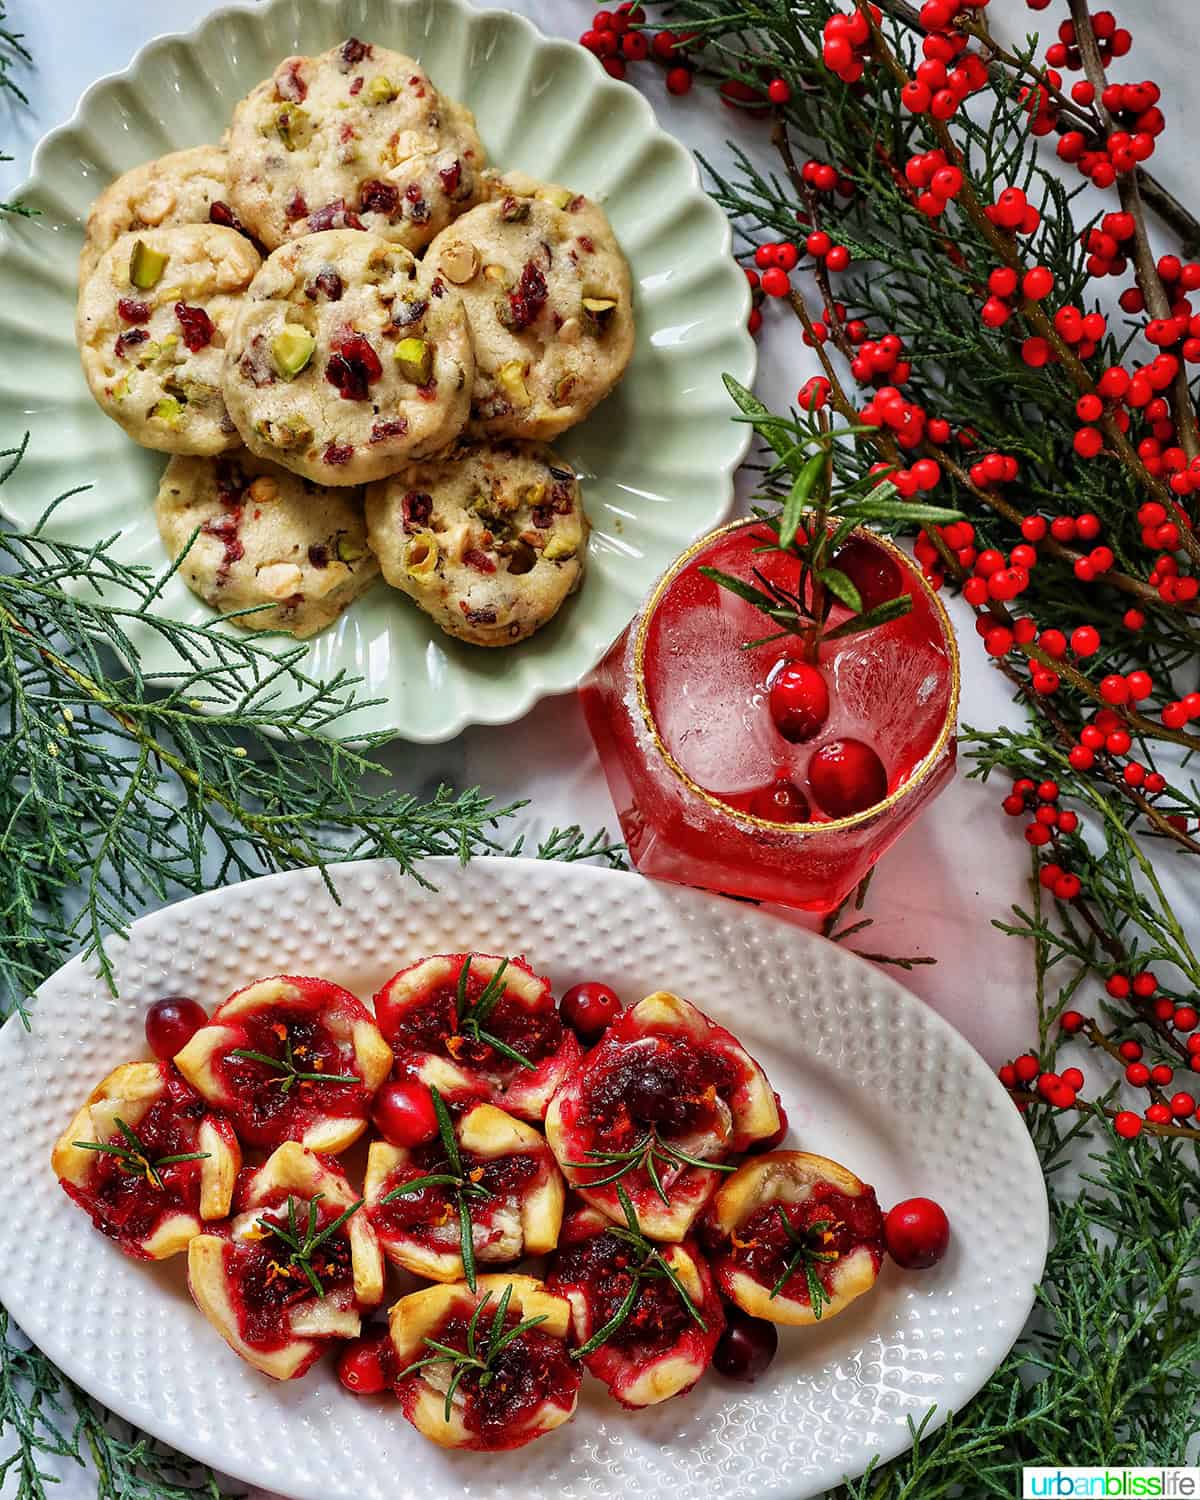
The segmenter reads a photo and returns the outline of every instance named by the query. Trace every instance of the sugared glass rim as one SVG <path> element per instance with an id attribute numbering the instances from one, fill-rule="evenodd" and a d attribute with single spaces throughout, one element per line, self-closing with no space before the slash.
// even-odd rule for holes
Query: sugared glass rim
<path id="1" fill-rule="evenodd" d="M 808 837 L 865 825 L 897 806 L 931 774 L 956 727 L 960 690 L 960 664 L 956 635 L 944 605 L 909 555 L 887 538 L 866 527 L 856 527 L 849 535 L 862 536 L 892 556 L 923 591 L 939 622 L 948 653 L 950 673 L 950 693 L 943 723 L 935 742 L 904 783 L 877 804 L 847 817 L 820 822 L 784 823 L 764 819 L 728 803 L 698 785 L 681 766 L 664 744 L 650 706 L 644 671 L 644 656 L 649 627 L 666 592 L 686 566 L 718 539 L 740 529 L 763 524 L 754 517 L 742 518 L 718 527 L 692 544 L 659 579 L 643 607 L 635 641 L 633 668 L 641 717 L 657 752 L 671 773 L 695 796 L 737 822 L 753 828 Z"/>

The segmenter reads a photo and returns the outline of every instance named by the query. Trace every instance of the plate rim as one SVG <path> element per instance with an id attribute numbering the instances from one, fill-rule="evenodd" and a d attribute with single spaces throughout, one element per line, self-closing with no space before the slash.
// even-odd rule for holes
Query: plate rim
<path id="1" fill-rule="evenodd" d="M 613 887 L 649 884 L 657 895 L 676 905 L 682 917 L 718 909 L 749 928 L 778 933 L 785 928 L 796 945 L 837 951 L 837 963 L 891 992 L 889 1002 L 903 1013 L 915 1013 L 950 1050 L 972 1095 L 985 1089 L 1011 1109 L 1006 1091 L 986 1061 L 959 1030 L 894 977 L 867 960 L 818 933 L 795 925 L 786 916 L 712 893 L 601 866 L 575 864 L 570 867 L 572 878 Z M 1046 1181 L 1033 1141 L 1014 1109 L 1011 1146 L 1021 1159 L 1022 1175 L 1038 1185 L 1036 1202 L 1027 1205 L 1036 1222 L 1028 1225 L 1024 1244 L 1033 1249 L 1029 1286 L 1009 1304 L 1020 1317 L 1011 1341 L 996 1355 L 994 1364 L 942 1394 L 923 1430 L 933 1433 L 976 1396 L 1010 1352 L 1033 1310 L 1049 1247 L 1050 1223 Z M 125 1421 L 215 1471 L 286 1496 L 307 1497 L 309 1490 L 272 1491 L 280 1476 L 252 1472 L 244 1463 L 231 1471 L 217 1445 L 220 1437 L 182 1449 L 175 1435 L 161 1437 L 134 1403 L 125 1404 L 123 1387 L 113 1400 L 95 1394 L 80 1375 L 69 1336 L 63 1339 L 66 1357 L 48 1354 L 70 1379 Z M 159 907 L 129 925 L 144 934 L 162 923 L 178 922 L 182 912 L 244 899 L 265 886 L 309 882 L 325 890 L 320 869 L 310 866 L 268 874 L 220 887 Z M 44 989 L 85 977 L 90 984 L 99 976 L 93 959 L 77 953 L 37 987 L 29 1007 L 32 1028 L 37 1025 L 37 1002 Z M 353 870 L 355 878 L 376 874 L 411 882 L 392 859 L 379 858 L 332 865 L 328 871 L 336 886 L 339 871 Z M 437 889 L 469 866 L 448 854 L 422 860 L 416 869 Z M 879 1463 L 889 1462 L 912 1447 L 911 1430 L 897 1421 L 888 1427 L 874 1451 Z M 470 861 L 468 865 L 501 866 L 519 881 L 522 867 L 545 871 L 549 861 L 493 854 Z M 19 1063 L 20 1038 L 28 1034 L 16 1012 L 0 1028 L 0 1060 L 8 1053 Z M 782 1475 L 778 1483 L 755 1491 L 756 1500 L 796 1500 Z M 125 938 L 110 938 L 118 965 Z M 23 1332 L 20 1310 L 4 1302 Z M 843 1475 L 851 1478 L 864 1472 L 866 1464 Z M 814 1497 L 824 1490 L 805 1490 L 801 1494 Z"/>
<path id="2" fill-rule="evenodd" d="M 42 162 L 64 138 L 81 131 L 84 116 L 96 94 L 132 79 L 150 60 L 154 50 L 174 45 L 200 47 L 201 33 L 232 18 L 260 18 L 287 0 L 229 0 L 207 12 L 187 30 L 160 29 L 141 44 L 124 67 L 100 75 L 82 91 L 69 118 L 48 129 L 33 146 L 28 174 L 11 195 L 16 201 L 43 188 L 53 191 L 53 181 Z M 503 726 L 519 721 L 544 699 L 576 691 L 628 624 L 628 619 L 613 636 L 587 653 L 587 665 L 556 675 L 545 669 L 537 671 L 523 692 L 490 706 L 464 694 L 458 711 L 434 728 L 422 731 L 402 723 L 365 723 L 348 737 L 356 744 L 380 734 L 414 744 L 445 744 L 471 726 Z M 632 95 L 643 126 L 684 162 L 687 194 L 701 198 L 719 228 L 715 259 L 735 266 L 732 223 L 706 189 L 694 151 L 660 123 L 649 100 L 630 83 L 610 77 L 599 65 L 591 86 L 605 92 Z M 480 21 L 516 26 L 531 46 L 574 56 L 578 44 L 547 34 L 524 14 L 460 0 L 388 0 L 393 9 L 443 6 Z M 717 516 L 679 539 L 681 551 L 728 517 L 735 501 L 735 477 L 750 449 L 753 435 L 748 425 L 734 423 L 731 414 L 729 426 L 741 428 L 724 461 L 712 469 L 724 497 Z M 738 278 L 739 323 L 729 329 L 739 361 L 736 377 L 751 387 L 758 373 L 759 347 L 745 324 L 752 301 L 748 281 Z M 354 712 L 372 715 L 373 691 L 357 671 L 351 671 Z M 4 504 L 0 490 L 0 514 L 20 530 L 22 524 Z M 165 685 L 178 678 L 176 672 L 155 673 Z M 5 253 L 7 231 L 0 224 L 0 256 Z M 332 11 L 340 0 L 317 0 L 326 11 Z M 279 633 L 282 651 L 297 640 Z M 336 726 L 317 733 L 336 735 Z M 221 623 L 217 612 L 206 623 Z"/>

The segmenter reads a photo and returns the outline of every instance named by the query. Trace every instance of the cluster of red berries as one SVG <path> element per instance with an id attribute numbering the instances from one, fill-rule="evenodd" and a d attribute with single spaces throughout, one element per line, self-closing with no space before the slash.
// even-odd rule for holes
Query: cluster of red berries
<path id="1" fill-rule="evenodd" d="M 1107 321 L 1099 311 L 1084 315 L 1082 310 L 1070 303 L 1056 310 L 1052 320 L 1055 330 L 1064 343 L 1071 346 L 1079 359 L 1086 360 L 1095 353 L 1099 342 L 1107 330 Z M 1058 357 L 1047 340 L 1037 335 L 1024 339 L 1021 349 L 1022 360 L 1033 369 L 1057 362 Z M 991 275 L 998 277 L 1009 268 L 1000 268 Z M 1007 285 L 1007 276 L 998 284 Z M 992 297 L 984 306 L 986 312 Z"/>
<path id="2" fill-rule="evenodd" d="M 935 119 L 948 120 L 970 94 L 984 87 L 988 77 L 986 65 L 977 53 L 965 49 L 956 65 L 948 69 L 946 60 L 928 55 L 917 67 L 914 76 L 901 88 L 901 101 L 909 111 L 916 114 L 930 113 Z M 965 44 L 966 38 L 956 33 L 955 38 Z"/>
<path id="3" fill-rule="evenodd" d="M 1098 226 L 1093 225 L 1081 231 L 1080 240 L 1088 254 L 1086 269 L 1090 277 L 1097 279 L 1121 274 L 1127 269 L 1128 260 L 1120 248 L 1136 234 L 1136 225 L 1133 215 L 1121 211 L 1105 214 Z M 1061 140 L 1058 153 L 1062 155 Z"/>
<path id="4" fill-rule="evenodd" d="M 971 522 L 963 520 L 934 528 L 961 567 L 968 570 L 972 567 L 977 555 L 975 545 L 976 532 Z M 914 552 L 926 580 L 935 589 L 940 588 L 944 582 L 943 560 L 926 530 L 922 530 L 917 536 L 914 546 Z"/>
<path id="5" fill-rule="evenodd" d="M 1058 806 L 1060 791 L 1057 783 L 1051 779 L 1038 784 L 1030 778 L 1020 778 L 1002 801 L 1002 807 L 1007 816 L 1018 817 L 1033 813 L 1033 818 L 1024 831 L 1025 840 L 1036 849 L 1050 844 L 1057 834 L 1074 834 L 1080 823 L 1076 813 Z M 1069 901 L 1076 899 L 1081 892 L 1081 881 L 1077 875 L 1067 870 L 1059 863 L 1046 863 L 1039 874 L 1040 883 L 1060 900 Z"/>
<path id="6" fill-rule="evenodd" d="M 1168 553 L 1157 557 L 1147 579 L 1148 583 L 1157 590 L 1161 598 L 1169 604 L 1194 602 L 1200 592 L 1200 580 L 1180 573 L 1178 561 Z"/>
<path id="7" fill-rule="evenodd" d="M 862 408 L 860 414 L 862 422 L 871 426 L 886 427 L 898 446 L 907 449 L 915 448 L 924 439 L 927 416 L 924 408 L 917 403 L 909 402 L 895 386 L 888 385 L 880 388 Z"/>
<path id="8" fill-rule="evenodd" d="M 831 389 L 830 381 L 825 376 L 813 376 L 798 390 L 797 403 L 801 409 L 812 411 L 823 409 L 827 405 Z"/>
<path id="9" fill-rule="evenodd" d="M 1161 718 L 1165 727 L 1172 730 L 1182 729 L 1190 722 L 1200 717 L 1200 691 L 1187 693 L 1183 698 L 1166 703 L 1161 710 Z"/>
<path id="10" fill-rule="evenodd" d="M 905 180 L 917 191 L 916 206 L 920 212 L 932 219 L 941 216 L 949 202 L 956 198 L 961 191 L 964 181 L 961 169 L 949 161 L 944 151 L 938 148 L 909 158 L 904 167 Z"/>
<path id="11" fill-rule="evenodd" d="M 1023 189 L 1011 186 L 1002 190 L 993 204 L 986 205 L 984 210 L 988 218 L 995 226 L 1012 232 L 1028 235 L 1036 231 L 1041 222 L 1041 214 L 1028 200 Z"/>
<path id="12" fill-rule="evenodd" d="M 1195 1032 L 1200 1022 L 1200 1014 L 1195 1005 L 1188 1003 L 1178 1004 L 1168 996 L 1158 994 L 1157 977 L 1150 970 L 1143 970 L 1132 976 L 1116 972 L 1106 980 L 1106 991 L 1112 998 L 1139 1003 L 1151 1013 L 1156 1021 L 1163 1023 L 1184 1034 Z M 1129 1062 L 1141 1057 L 1141 1052 L 1136 1043 L 1125 1042 L 1121 1048 L 1123 1057 Z M 1193 1057 L 1200 1053 L 1200 1034 L 1190 1038 L 1187 1045 L 1189 1054 Z M 1200 1062 L 1190 1062 L 1189 1067 L 1194 1071 L 1200 1071 Z"/>
<path id="13" fill-rule="evenodd" d="M 998 1077 L 1007 1089 L 1023 1088 L 1035 1090 L 1047 1104 L 1059 1109 L 1073 1108 L 1085 1081 L 1083 1073 L 1076 1067 L 1067 1068 L 1060 1074 L 1043 1070 L 1035 1053 L 1026 1053 L 998 1069 Z"/>
<path id="14" fill-rule="evenodd" d="M 865 59 L 871 39 L 871 20 L 877 27 L 882 21 L 881 11 L 877 5 L 872 4 L 847 14 L 837 13 L 830 17 L 823 30 L 823 59 L 825 66 L 846 84 L 856 83 L 862 76 L 865 68 Z"/>
<path id="15" fill-rule="evenodd" d="M 911 376 L 911 363 L 903 358 L 904 346 L 902 339 L 895 333 L 888 333 L 878 340 L 865 339 L 866 327 L 862 325 L 862 340 L 851 340 L 858 343 L 855 357 L 851 362 L 851 373 L 859 384 L 904 384 Z"/>
<path id="16" fill-rule="evenodd" d="M 1096 37 L 1101 61 L 1106 65 L 1113 59 L 1126 56 L 1132 44 L 1132 34 L 1126 29 L 1118 27 L 1113 12 L 1099 11 L 1091 16 L 1092 29 Z M 1051 66 L 1079 72 L 1083 66 L 1082 56 L 1078 46 L 1074 22 L 1068 18 L 1062 22 L 1058 30 L 1058 41 L 1046 49 L 1046 60 Z M 1044 9 L 1044 5 L 1030 6 L 1031 9 Z"/>
<path id="17" fill-rule="evenodd" d="M 1014 311 L 1011 302 L 1019 287 L 1022 297 L 1034 302 L 1042 300 L 1053 290 L 1054 280 L 1052 272 L 1046 266 L 1036 265 L 1019 277 L 1016 270 L 1008 266 L 993 268 L 988 277 L 989 295 L 981 309 L 981 319 L 986 327 L 998 328 L 1008 321 Z"/>
<path id="18" fill-rule="evenodd" d="M 696 37 L 696 33 L 676 33 L 664 30 L 652 36 L 642 30 L 646 17 L 642 6 L 631 0 L 625 0 L 613 10 L 599 9 L 593 17 L 592 26 L 579 37 L 580 44 L 599 58 L 606 71 L 615 78 L 625 79 L 628 63 L 650 59 L 667 68 L 665 83 L 669 92 L 678 95 L 686 94 L 692 86 L 693 73 L 686 60 L 686 50 Z"/>
<path id="19" fill-rule="evenodd" d="M 1019 466 L 1017 460 L 1011 456 L 996 452 L 984 455 L 969 467 L 969 476 L 972 483 L 981 489 L 990 485 L 1010 482 L 1016 479 L 1019 472 Z"/>
<path id="20" fill-rule="evenodd" d="M 835 192 L 844 197 L 852 197 L 854 190 L 853 182 L 841 173 L 831 164 L 818 161 L 814 159 L 806 162 L 801 170 L 802 180 L 816 192 L 831 193 Z M 803 221 L 802 214 L 797 214 L 797 219 Z"/>

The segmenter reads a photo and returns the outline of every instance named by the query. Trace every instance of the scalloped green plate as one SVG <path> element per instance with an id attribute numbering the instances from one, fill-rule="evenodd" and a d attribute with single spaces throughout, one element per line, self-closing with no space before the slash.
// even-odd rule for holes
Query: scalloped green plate
<path id="1" fill-rule="evenodd" d="M 0 493 L 5 513 L 28 529 L 56 495 L 86 485 L 56 510 L 46 529 L 56 538 L 88 544 L 113 533 L 120 561 L 166 566 L 151 508 L 164 458 L 138 448 L 93 404 L 80 371 L 73 336 L 77 257 L 88 207 L 107 182 L 139 161 L 221 136 L 237 100 L 289 53 L 314 53 L 353 33 L 418 57 L 438 85 L 473 108 L 491 161 L 585 191 L 603 202 L 633 270 L 638 333 L 634 357 L 622 384 L 590 417 L 555 444 L 583 475 L 585 501 L 593 526 L 585 585 L 546 629 L 517 647 L 491 651 L 452 641 L 402 596 L 380 583 L 308 646 L 303 670 L 326 680 L 341 669 L 361 679 L 355 697 L 380 701 L 355 708 L 338 730 L 358 735 L 386 731 L 420 743 L 448 740 L 470 723 L 511 723 L 544 696 L 573 689 L 630 619 L 641 597 L 679 551 L 722 519 L 732 498 L 732 475 L 745 452 L 749 429 L 733 421 L 720 377 L 726 369 L 748 385 L 755 365 L 746 282 L 731 257 L 729 223 L 702 190 L 693 157 L 657 125 L 649 105 L 634 89 L 613 80 L 579 46 L 546 38 L 520 15 L 475 9 L 459 0 L 271 0 L 261 6 L 218 9 L 194 32 L 151 41 L 125 72 L 102 79 L 86 91 L 71 122 L 47 135 L 34 154 L 31 181 L 19 194 L 40 216 L 0 225 L 0 431 L 8 441 L 29 429 L 28 454 Z M 144 672 L 171 674 L 181 666 L 176 651 L 150 626 L 134 622 L 131 631 Z M 166 618 L 195 622 L 217 618 L 173 578 L 155 605 Z"/>

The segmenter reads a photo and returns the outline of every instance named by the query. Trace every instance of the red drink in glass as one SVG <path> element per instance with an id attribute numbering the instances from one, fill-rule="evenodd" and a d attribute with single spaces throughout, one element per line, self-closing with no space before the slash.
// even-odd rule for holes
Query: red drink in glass
<path id="1" fill-rule="evenodd" d="M 762 523 L 744 520 L 714 532 L 690 548 L 663 577 L 637 617 L 580 689 L 632 861 L 646 875 L 822 913 L 836 907 L 953 774 L 959 678 L 956 643 L 945 610 L 905 553 L 868 530 L 854 532 L 834 561 L 857 584 L 865 610 L 906 592 L 913 600 L 910 612 L 884 625 L 821 644 L 816 662 L 830 690 L 825 724 L 801 744 L 783 738 L 767 705 L 772 681 L 785 664 L 803 659 L 804 643 L 796 634 L 744 650 L 744 644 L 772 633 L 772 624 L 758 609 L 698 572 L 705 565 L 750 582 L 755 568 L 783 587 L 796 587 L 799 564 L 788 552 L 754 550 L 773 539 Z M 881 800 L 847 816 L 830 816 L 808 775 L 814 754 L 839 739 L 864 744 L 882 760 L 886 784 Z M 833 629 L 851 613 L 836 603 L 827 623 Z M 811 813 L 808 821 L 780 822 L 790 808 Z"/>

